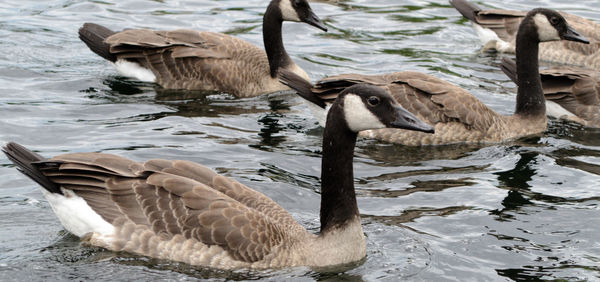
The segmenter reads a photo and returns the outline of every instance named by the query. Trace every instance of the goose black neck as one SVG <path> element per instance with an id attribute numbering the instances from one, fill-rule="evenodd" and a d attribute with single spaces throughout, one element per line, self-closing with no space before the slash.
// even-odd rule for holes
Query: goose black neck
<path id="1" fill-rule="evenodd" d="M 268 7 L 263 18 L 263 41 L 269 63 L 271 77 L 276 78 L 278 69 L 281 67 L 285 67 L 292 62 L 284 47 L 282 37 L 282 21 L 283 23 L 281 12 L 279 8 L 279 1 L 272 1 Z"/>
<path id="2" fill-rule="evenodd" d="M 354 187 L 353 170 L 353 157 L 357 134 L 349 129 L 346 122 L 342 117 L 344 117 L 342 106 L 336 102 L 329 111 L 323 138 L 323 143 L 321 181 L 321 208 L 320 212 L 321 228 L 321 234 L 325 233 L 330 230 L 343 226 L 359 215 Z"/>
<path id="3" fill-rule="evenodd" d="M 540 78 L 538 57 L 539 53 L 539 38 L 536 26 L 531 16 L 527 16 L 520 25 L 517 35 L 516 44 L 516 57 L 518 85 L 518 90 L 515 113 L 519 115 L 531 116 L 532 115 L 545 115 L 545 101 Z"/>

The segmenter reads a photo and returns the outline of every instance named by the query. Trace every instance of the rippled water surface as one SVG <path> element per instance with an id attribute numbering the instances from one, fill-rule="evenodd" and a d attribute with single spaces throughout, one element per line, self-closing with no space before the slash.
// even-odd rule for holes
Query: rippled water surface
<path id="1" fill-rule="evenodd" d="M 367 258 L 357 265 L 321 270 L 302 268 L 255 272 L 244 271 L 224 272 L 82 246 L 77 238 L 64 231 L 36 184 L 19 174 L 3 155 L 0 159 L 0 280 L 26 281 L 31 280 L 136 280 L 213 278 L 218 279 L 257 279 L 438 280 L 480 281 L 541 279 L 600 280 L 600 131 L 552 120 L 545 135 L 492 146 L 450 146 L 413 148 L 359 140 L 355 156 L 355 177 L 358 201 L 368 244 Z M 47 156 L 68 152 L 92 151 L 114 153 L 138 160 L 153 158 L 184 159 L 199 162 L 267 194 L 290 211 L 308 229 L 318 231 L 319 183 L 322 130 L 296 95 L 288 93 L 238 100 L 229 95 L 163 91 L 154 85 L 119 77 L 109 64 L 94 54 L 77 37 L 77 29 L 88 20 L 116 29 L 128 27 L 170 29 L 183 27 L 231 33 L 261 46 L 261 20 L 267 1 L 144 1 L 140 0 L 72 1 L 5 0 L 0 6 L 0 142 L 17 141 Z M 286 23 L 284 41 L 291 56 L 315 80 L 334 73 L 381 73 L 403 70 L 417 70 L 438 76 L 464 87 L 500 113 L 512 113 L 516 88 L 497 68 L 501 56 L 482 52 L 470 25 L 446 1 L 342 0 L 313 2 L 311 7 L 329 26 L 328 34 L 304 24 Z M 539 6 L 557 8 L 600 21 L 599 1 L 510 0 L 486 2 L 484 6 L 524 10 Z"/>

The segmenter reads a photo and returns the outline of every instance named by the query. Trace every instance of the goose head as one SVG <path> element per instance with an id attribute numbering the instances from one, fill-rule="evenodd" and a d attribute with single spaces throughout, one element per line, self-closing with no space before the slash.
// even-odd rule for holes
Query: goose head
<path id="1" fill-rule="evenodd" d="M 420 120 L 414 115 L 399 105 L 393 97 L 383 89 L 374 85 L 364 84 L 357 84 L 345 89 L 338 97 L 332 107 L 341 107 L 346 124 L 351 131 L 356 132 L 373 129 L 390 128 L 395 128 L 419 131 L 430 133 L 434 133 L 434 128 L 430 125 Z M 331 110 L 328 118 L 331 118 Z"/>
<path id="2" fill-rule="evenodd" d="M 570 26 L 561 14 L 553 10 L 541 8 L 537 8 L 530 11 L 528 14 L 533 20 L 538 36 L 540 42 L 563 40 L 575 41 L 589 44 L 589 41 Z"/>
<path id="3" fill-rule="evenodd" d="M 287 21 L 302 22 L 309 24 L 318 28 L 324 31 L 327 31 L 327 28 L 324 24 L 319 18 L 312 10 L 307 0 L 276 0 L 271 3 L 277 4 L 278 2 L 278 7 L 281 13 L 281 17 L 283 21 Z"/>

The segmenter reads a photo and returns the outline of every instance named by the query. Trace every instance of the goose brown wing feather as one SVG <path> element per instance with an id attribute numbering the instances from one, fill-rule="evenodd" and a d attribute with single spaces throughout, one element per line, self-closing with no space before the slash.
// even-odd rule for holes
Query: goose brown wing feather
<path id="1" fill-rule="evenodd" d="M 394 74 L 395 79 L 394 83 L 399 83 L 403 82 L 410 86 L 412 91 L 415 91 L 414 95 L 422 97 L 417 101 L 420 101 L 423 108 L 415 109 L 416 112 L 422 115 L 433 123 L 442 122 L 459 122 L 477 130 L 483 131 L 490 127 L 496 120 L 498 114 L 490 109 L 478 99 L 465 90 L 453 84 L 430 75 L 417 72 L 403 72 Z M 429 98 L 430 103 L 422 98 Z"/>
<path id="2" fill-rule="evenodd" d="M 132 177 L 141 176 L 139 174 L 143 167 L 138 163 L 122 157 L 110 154 L 96 153 L 73 153 L 58 156 L 51 158 L 48 162 L 60 162 L 65 164 L 63 165 L 72 165 L 70 167 L 81 166 L 81 170 L 85 171 L 87 170 L 86 166 L 90 166 L 91 170 L 107 171 L 111 174 Z"/>
<path id="3" fill-rule="evenodd" d="M 590 70 L 579 68 L 562 66 L 558 68 L 544 70 L 540 71 L 541 74 L 543 87 L 546 99 L 554 102 L 582 119 L 580 122 L 588 126 L 596 127 L 600 127 L 600 73 Z"/>
<path id="4" fill-rule="evenodd" d="M 146 216 L 138 199 L 138 194 L 131 188 L 144 183 L 140 179 L 119 177 L 113 177 L 106 181 L 106 188 L 110 196 L 110 200 L 116 204 L 123 215 L 130 220 L 137 224 L 149 226 L 151 223 Z"/>
<path id="5" fill-rule="evenodd" d="M 489 10 L 484 10 L 477 12 L 475 19 L 476 19 L 476 23 L 484 27 L 493 30 L 498 36 L 502 40 L 510 42 L 514 40 L 520 23 L 525 16 L 527 12 L 519 11 L 493 9 Z"/>
<path id="6" fill-rule="evenodd" d="M 268 197 L 234 180 L 219 175 L 212 170 L 204 166 L 189 161 L 177 160 L 162 160 L 158 159 L 147 161 L 144 165 L 147 170 L 152 171 L 158 171 L 176 175 L 193 179 L 218 191 L 251 208 L 257 210 L 274 219 L 281 224 L 297 228 L 303 228 L 285 209 Z"/>
<path id="7" fill-rule="evenodd" d="M 178 196 L 188 210 L 186 215 L 179 219 L 182 223 L 183 237 L 195 239 L 209 245 L 218 245 L 229 251 L 236 259 L 248 262 L 252 262 L 260 260 L 270 253 L 272 249 L 281 244 L 287 233 L 282 230 L 282 226 L 272 218 L 257 210 L 249 207 L 224 194 L 212 187 L 191 179 L 171 174 L 157 172 L 148 177 L 147 183 L 156 187 L 162 187 L 168 192 Z M 149 209 L 144 206 L 144 210 Z"/>
<path id="8" fill-rule="evenodd" d="M 78 171 L 71 171 L 73 172 L 69 172 L 69 176 L 74 177 L 80 177 L 84 178 L 95 179 L 103 182 L 107 180 L 111 177 L 110 176 L 92 171 L 84 171 L 86 172 Z M 59 176 L 64 175 L 64 172 L 54 171 L 46 171 L 44 174 L 49 177 L 54 176 Z"/>
<path id="9" fill-rule="evenodd" d="M 600 73 L 589 70 L 569 67 L 559 67 L 561 68 L 549 69 L 540 71 L 545 95 L 558 94 L 564 94 L 572 96 L 579 103 L 585 105 L 600 105 Z"/>
<path id="10" fill-rule="evenodd" d="M 201 32 L 190 30 L 157 31 L 146 29 L 128 29 L 121 32 L 116 33 L 106 38 L 105 42 L 111 45 L 111 52 L 116 53 L 120 53 L 122 47 L 128 50 L 137 46 L 139 48 L 158 48 L 176 46 L 203 47 L 208 41 L 201 37 Z"/>
<path id="11" fill-rule="evenodd" d="M 111 179 L 127 177 L 133 179 L 142 175 L 141 165 L 128 159 L 108 154 L 90 153 L 76 153 L 58 156 L 35 164 L 40 168 L 41 172 L 53 182 L 59 184 L 64 188 L 72 191 L 86 201 L 94 211 L 101 215 L 103 219 L 110 223 L 114 222 L 118 218 L 124 216 L 137 224 L 147 225 L 148 223 L 135 199 L 134 195 L 125 186 L 113 187 L 109 185 Z"/>

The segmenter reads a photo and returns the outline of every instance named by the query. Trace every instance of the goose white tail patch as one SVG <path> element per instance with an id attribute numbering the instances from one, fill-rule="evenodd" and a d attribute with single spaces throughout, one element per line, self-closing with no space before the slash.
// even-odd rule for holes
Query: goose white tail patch
<path id="1" fill-rule="evenodd" d="M 478 35 L 483 45 L 484 45 L 491 41 L 495 41 L 500 40 L 496 33 L 492 30 L 487 28 L 485 28 L 478 24 L 474 23 L 473 22 L 473 27 Z"/>
<path id="2" fill-rule="evenodd" d="M 359 96 L 352 94 L 347 94 L 344 98 L 344 117 L 346 121 L 348 126 L 352 131 L 357 132 L 364 130 L 385 128 L 385 125 L 369 110 L 368 110 L 363 101 Z"/>
<path id="3" fill-rule="evenodd" d="M 554 102 L 550 101 L 546 101 L 546 111 L 547 115 L 558 119 L 575 116 L 576 115 L 567 110 L 558 104 Z"/>
<path id="4" fill-rule="evenodd" d="M 511 44 L 499 38 L 497 34 L 492 30 L 488 28 L 485 28 L 478 24 L 473 23 L 473 27 L 477 34 L 484 47 L 484 52 L 488 49 L 494 49 L 500 52 L 514 52 L 514 48 L 511 48 Z"/>
<path id="5" fill-rule="evenodd" d="M 144 68 L 137 63 L 125 60 L 118 60 L 113 64 L 117 70 L 121 75 L 134 78 L 146 82 L 155 82 L 156 77 L 151 70 Z"/>
<path id="6" fill-rule="evenodd" d="M 78 196 L 70 190 L 64 189 L 61 188 L 64 195 L 49 192 L 44 190 L 45 196 L 64 228 L 75 235 L 81 237 L 90 232 L 94 232 L 104 235 L 109 235 L 114 233 L 114 227 L 106 221 L 89 206 L 83 198 Z"/>
<path id="7" fill-rule="evenodd" d="M 540 42 L 560 40 L 560 36 L 558 31 L 555 27 L 550 24 L 546 15 L 539 13 L 533 17 L 537 30 Z"/>
<path id="8" fill-rule="evenodd" d="M 279 6 L 283 19 L 283 20 L 300 22 L 300 19 L 296 11 L 293 7 L 291 3 L 291 0 L 281 0 Z"/>

